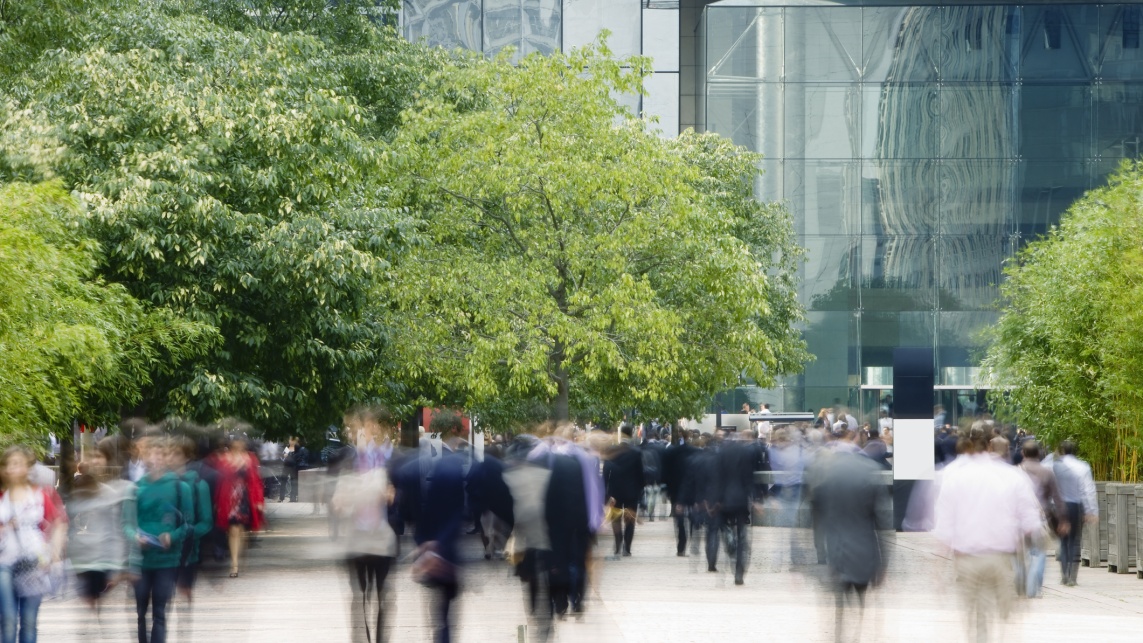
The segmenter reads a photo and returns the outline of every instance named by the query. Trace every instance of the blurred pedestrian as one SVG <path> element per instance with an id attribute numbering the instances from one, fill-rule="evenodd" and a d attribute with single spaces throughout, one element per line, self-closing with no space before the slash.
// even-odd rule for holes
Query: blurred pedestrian
<path id="1" fill-rule="evenodd" d="M 308 467 L 309 454 L 300 437 L 296 436 L 291 436 L 285 449 L 282 461 L 283 475 L 280 484 L 278 501 L 283 502 L 288 495 L 290 502 L 298 502 L 298 491 L 299 471 Z"/>
<path id="2" fill-rule="evenodd" d="M 338 514 L 348 522 L 345 552 L 351 590 L 350 615 L 351 640 L 369 642 L 389 640 L 384 617 L 389 603 L 385 585 L 397 553 L 397 536 L 389 522 L 389 508 L 395 500 L 395 494 L 389 480 L 385 457 L 361 457 L 375 452 L 374 447 L 387 444 L 394 429 L 394 420 L 386 409 L 378 407 L 360 407 L 346 415 L 345 422 L 351 433 L 360 435 L 354 471 L 347 471 L 338 478 L 336 488 L 331 500 L 330 511 Z"/>
<path id="3" fill-rule="evenodd" d="M 20 643 L 35 643 L 37 634 L 37 617 L 42 598 L 53 592 L 53 577 L 62 558 L 67 532 L 67 519 L 61 503 L 52 489 L 34 486 L 29 479 L 29 473 L 36 461 L 33 450 L 21 445 L 7 447 L 0 457 L 0 642 L 16 643 L 18 633 Z"/>
<path id="4" fill-rule="evenodd" d="M 686 548 L 688 537 L 690 508 L 694 503 L 693 497 L 684 493 L 684 482 L 693 457 L 697 454 L 697 448 L 678 438 L 674 443 L 666 448 L 663 455 L 663 479 L 671 505 L 671 512 L 675 524 L 677 556 L 686 556 Z"/>
<path id="5" fill-rule="evenodd" d="M 847 451 L 836 451 L 829 457 L 829 465 L 815 482 L 812 497 L 817 523 L 816 528 L 822 533 L 826 559 L 835 596 L 835 641 L 845 640 L 847 604 L 851 593 L 857 602 L 857 617 L 854 631 L 861 632 L 867 589 L 879 583 L 884 573 L 885 559 L 879 533 L 892 529 L 891 514 L 887 510 L 890 506 L 887 487 L 876 477 L 882 468 L 870 458 Z"/>
<path id="6" fill-rule="evenodd" d="M 134 504 L 128 504 L 124 515 L 126 536 L 139 547 L 131 549 L 137 555 L 132 561 L 132 569 L 138 571 L 135 586 L 138 643 L 165 643 L 167 636 L 167 609 L 175 590 L 185 539 L 192 536 L 194 524 L 187 519 L 194 514 L 191 488 L 168 469 L 168 440 L 160 436 L 149 436 L 144 442 L 146 450 L 139 452 L 145 459 L 147 474 L 138 481 Z M 152 615 L 152 623 L 148 634 L 147 615 L 149 608 Z"/>
<path id="7" fill-rule="evenodd" d="M 754 443 L 756 438 L 751 430 L 725 440 L 717 455 L 714 473 L 715 495 L 709 513 L 716 526 L 713 532 L 724 534 L 728 557 L 734 561 L 734 581 L 736 585 L 743 585 L 745 572 L 749 565 L 750 547 L 749 527 L 754 500 L 754 474 L 757 457 Z M 708 564 L 715 567 L 717 559 L 718 540 L 707 535 Z"/>
<path id="8" fill-rule="evenodd" d="M 123 527 L 123 505 L 128 497 L 134 498 L 134 485 L 111 476 L 102 442 L 97 448 L 90 449 L 79 466 L 79 472 L 73 483 L 73 490 L 66 505 L 69 521 L 68 553 L 71 565 L 76 574 L 77 588 L 80 597 L 94 612 L 98 623 L 100 602 L 105 593 L 126 575 L 129 550 Z"/>
<path id="9" fill-rule="evenodd" d="M 608 505 L 613 511 L 615 516 L 611 523 L 614 539 L 614 553 L 610 560 L 618 560 L 621 556 L 630 556 L 635 528 L 639 503 L 645 487 L 644 470 L 641 453 L 632 440 L 633 430 L 630 424 L 623 424 L 620 431 L 622 437 L 619 444 L 612 446 L 604 455 L 603 474 Z"/>
<path id="10" fill-rule="evenodd" d="M 215 522 L 210 489 L 208 483 L 199 477 L 198 471 L 187 467 L 197 454 L 197 446 L 191 438 L 184 436 L 171 437 L 171 447 L 168 455 L 169 467 L 176 477 L 187 485 L 190 491 L 192 512 L 184 515 L 184 519 L 190 528 L 183 541 L 179 562 L 175 590 L 186 599 L 187 609 L 180 619 L 181 639 L 193 639 L 191 612 L 193 601 L 193 591 L 196 583 L 203 540 L 212 530 Z"/>
<path id="11" fill-rule="evenodd" d="M 1076 457 L 1076 444 L 1070 440 L 1064 440 L 1059 444 L 1058 455 L 1053 464 L 1053 469 L 1066 510 L 1066 521 L 1068 528 L 1065 533 L 1061 533 L 1058 558 L 1061 564 L 1062 584 L 1075 587 L 1080 563 L 1082 533 L 1085 522 L 1094 524 L 1098 522 L 1099 516 L 1096 490 L 1091 469 L 1087 463 Z"/>
<path id="12" fill-rule="evenodd" d="M 999 635 L 991 638 L 995 617 L 1007 619 L 1014 595 L 1014 557 L 1026 536 L 1036 533 L 1041 527 L 1040 507 L 1028 477 L 1014 467 L 989 454 L 989 438 L 978 422 L 959 441 L 957 458 L 944 469 L 935 509 L 936 524 L 934 535 L 952 551 L 957 583 L 966 617 L 969 636 L 979 642 L 1002 639 Z"/>
<path id="13" fill-rule="evenodd" d="M 1057 481 L 1053 471 L 1040 463 L 1042 452 L 1038 443 L 1034 440 L 1027 440 L 1022 447 L 1022 459 L 1019 466 L 1031 480 L 1042 511 L 1049 525 L 1054 525 L 1056 532 L 1062 535 L 1070 532 L 1070 526 L 1068 522 L 1066 505 L 1060 493 Z M 1025 544 L 1025 553 L 1018 562 L 1017 571 L 1018 590 L 1024 595 L 1030 598 L 1040 598 L 1046 561 L 1046 548 L 1052 537 L 1051 531 L 1043 529 L 1027 537 Z"/>
<path id="14" fill-rule="evenodd" d="M 220 476 L 214 504 L 216 526 L 226 532 L 231 560 L 230 578 L 237 578 L 240 570 L 240 561 L 247 533 L 259 531 L 264 523 L 264 491 L 259 473 L 259 463 L 254 455 L 247 450 L 246 439 L 232 435 L 228 448 L 215 456 L 213 466 Z"/>
<path id="15" fill-rule="evenodd" d="M 435 595 L 430 607 L 435 643 L 450 643 L 452 636 L 453 604 L 459 594 L 459 562 L 458 542 L 462 529 L 465 498 L 464 481 L 464 460 L 457 452 L 464 433 L 463 420 L 450 410 L 434 414 L 430 424 L 430 431 L 440 436 L 442 452 L 431 464 L 428 477 L 421 477 L 421 461 L 410 462 L 402 467 L 401 478 L 402 491 L 418 501 L 414 539 L 418 546 L 413 555 L 415 559 L 413 573 L 418 582 L 432 589 Z M 428 457 L 422 453 L 421 459 Z"/>

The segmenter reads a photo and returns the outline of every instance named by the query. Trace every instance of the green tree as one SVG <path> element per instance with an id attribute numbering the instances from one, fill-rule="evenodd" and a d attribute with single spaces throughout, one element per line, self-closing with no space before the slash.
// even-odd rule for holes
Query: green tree
<path id="1" fill-rule="evenodd" d="M 402 401 L 405 394 L 387 362 L 384 305 L 372 298 L 405 238 L 402 214 L 387 207 L 389 195 L 379 173 L 386 140 L 426 72 L 445 58 L 403 41 L 366 9 L 376 3 L 348 2 L 317 11 L 327 3 L 307 0 L 268 2 L 149 1 L 97 2 L 82 17 L 82 30 L 71 49 L 49 50 L 0 80 L 19 101 L 12 110 L 28 117 L 9 121 L 0 137 L 0 179 L 58 177 L 87 204 L 81 227 L 105 249 L 99 273 L 147 304 L 217 329 L 221 342 L 180 369 L 155 373 L 138 409 L 155 417 L 176 414 L 203 422 L 234 414 L 274 434 L 321 429 L 354 401 Z M 43 163 L 24 162 L 32 140 Z M 25 35 L 34 31 L 36 15 L 25 15 Z"/>
<path id="2" fill-rule="evenodd" d="M 427 82 L 431 89 L 403 115 L 404 121 L 387 156 L 396 205 L 408 208 L 417 218 L 418 241 L 404 257 L 382 295 L 398 304 L 399 361 L 411 377 L 436 382 L 440 397 L 476 411 L 514 406 L 503 398 L 546 402 L 557 420 L 603 409 L 615 412 L 636 407 L 656 417 L 697 415 L 714 392 L 734 384 L 743 372 L 765 386 L 778 375 L 799 369 L 807 355 L 794 326 L 803 313 L 796 301 L 793 276 L 802 251 L 794 244 L 791 220 L 781 208 L 752 199 L 758 157 L 714 135 L 684 134 L 677 139 L 664 139 L 618 104 L 614 94 L 641 91 L 647 59 L 614 60 L 604 45 L 545 57 L 530 55 L 514 67 L 507 54 L 490 61 L 443 68 Z"/>
<path id="3" fill-rule="evenodd" d="M 1136 481 L 1139 475 L 1141 442 L 1139 428 L 1143 413 L 1143 337 L 1139 334 L 1143 313 L 1137 303 L 1143 294 L 1143 254 L 1138 245 L 1143 232 L 1143 164 L 1127 162 L 1106 186 L 1091 191 L 1069 208 L 1060 222 L 1045 238 L 1029 244 L 1006 270 L 1007 280 L 1002 286 L 1003 313 L 991 336 L 991 345 L 983 363 L 989 377 L 1000 387 L 990 397 L 1002 412 L 1019 418 L 1024 426 L 1051 445 L 1065 438 L 1075 439 L 1083 455 L 1090 460 L 1097 479 Z"/>
<path id="4" fill-rule="evenodd" d="M 52 431 L 66 435 L 73 417 L 95 422 L 118 417 L 121 407 L 136 405 L 154 373 L 170 373 L 185 359 L 203 352 L 214 338 L 209 327 L 186 322 L 164 309 L 148 310 L 120 285 L 105 283 L 95 276 L 99 246 L 74 231 L 80 217 L 80 205 L 56 183 L 30 184 L 15 183 L 0 187 L 0 435 L 3 442 L 34 441 Z"/>

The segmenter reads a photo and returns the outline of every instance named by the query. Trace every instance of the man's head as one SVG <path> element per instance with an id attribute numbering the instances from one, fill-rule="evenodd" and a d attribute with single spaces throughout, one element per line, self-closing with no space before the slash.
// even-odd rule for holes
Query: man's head
<path id="1" fill-rule="evenodd" d="M 434 414 L 430 423 L 430 431 L 439 435 L 442 441 L 446 441 L 453 438 L 463 437 L 464 428 L 462 418 L 454 412 L 446 410 Z"/>
<path id="2" fill-rule="evenodd" d="M 974 424 L 968 431 L 958 439 L 957 448 L 957 453 L 968 455 L 983 453 L 988 451 L 990 438 L 983 428 Z"/>
<path id="3" fill-rule="evenodd" d="M 1034 440 L 1027 440 L 1022 447 L 1022 454 L 1025 459 L 1039 461 L 1042 456 L 1042 451 L 1040 445 Z"/>
<path id="4" fill-rule="evenodd" d="M 880 439 L 880 431 L 879 427 L 871 426 L 867 429 L 869 439 Z"/>
<path id="5" fill-rule="evenodd" d="M 1061 442 L 1059 446 L 1059 450 L 1062 455 L 1069 455 L 1074 456 L 1076 452 L 1077 448 L 1075 442 L 1069 439 Z"/>
<path id="6" fill-rule="evenodd" d="M 631 438 L 633 435 L 633 427 L 629 424 L 625 423 L 621 425 L 620 430 L 621 435 L 625 438 Z"/>

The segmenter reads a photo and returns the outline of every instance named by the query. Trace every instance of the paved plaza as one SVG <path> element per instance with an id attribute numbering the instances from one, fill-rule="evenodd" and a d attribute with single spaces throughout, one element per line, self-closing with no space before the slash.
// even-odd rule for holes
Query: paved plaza
<path id="1" fill-rule="evenodd" d="M 818 579 L 821 568 L 808 564 L 808 535 L 777 528 L 753 528 L 753 556 L 745 587 L 735 587 L 727 563 L 716 573 L 707 572 L 704 557 L 676 558 L 670 524 L 660 520 L 638 526 L 632 557 L 610 563 L 596 555 L 594 580 L 586 615 L 557 623 L 557 642 L 834 641 L 834 599 Z M 238 579 L 226 578 L 226 566 L 210 564 L 200 578 L 192 619 L 181 606 L 172 613 L 171 642 L 315 643 L 347 640 L 348 578 L 326 536 L 325 517 L 312 515 L 312 504 L 269 504 L 270 529 L 250 553 L 247 568 Z M 952 581 L 951 563 L 928 534 L 897 534 L 889 552 L 889 567 L 884 585 L 871 591 L 859 635 L 847 629 L 847 641 L 962 641 L 964 629 Z M 1062 587 L 1050 558 L 1043 599 L 1022 601 L 1002 632 L 1004 642 L 1138 641 L 1143 633 L 1143 580 L 1082 567 L 1077 588 Z M 525 621 L 521 585 L 503 561 L 482 561 L 477 536 L 465 538 L 471 563 L 464 568 L 464 586 L 457 623 L 459 641 L 518 641 Z M 132 641 L 135 614 L 123 588 L 115 589 L 98 623 L 73 595 L 45 603 L 40 615 L 40 641 Z M 392 640 L 398 642 L 429 640 L 425 591 L 411 580 L 408 564 L 401 564 L 390 578 Z M 791 539 L 797 558 L 791 563 Z"/>

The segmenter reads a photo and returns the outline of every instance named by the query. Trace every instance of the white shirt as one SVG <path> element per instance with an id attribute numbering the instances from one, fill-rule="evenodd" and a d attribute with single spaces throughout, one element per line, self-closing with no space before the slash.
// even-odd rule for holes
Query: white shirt
<path id="1" fill-rule="evenodd" d="M 1050 465 L 1056 476 L 1061 496 L 1066 503 L 1082 503 L 1085 515 L 1098 516 L 1097 490 L 1095 486 L 1091 469 L 1088 464 L 1072 455 L 1064 455 Z"/>
<path id="2" fill-rule="evenodd" d="M 1025 534 L 1030 534 L 1041 528 L 1042 522 L 1041 510 L 1030 479 L 1020 470 L 987 454 L 960 455 L 943 470 L 940 490 L 936 502 L 934 535 L 943 543 L 960 554 L 977 555 L 1016 552 Z"/>

